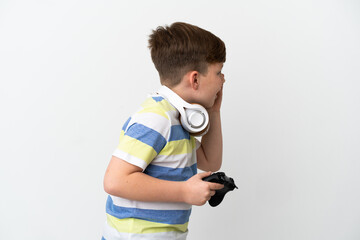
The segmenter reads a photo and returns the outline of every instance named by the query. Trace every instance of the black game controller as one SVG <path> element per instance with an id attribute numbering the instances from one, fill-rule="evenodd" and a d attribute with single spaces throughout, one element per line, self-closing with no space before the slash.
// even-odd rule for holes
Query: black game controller
<path id="1" fill-rule="evenodd" d="M 210 182 L 219 183 L 224 185 L 224 188 L 217 190 L 216 191 L 215 195 L 210 198 L 209 203 L 212 207 L 214 207 L 220 204 L 222 201 L 224 197 L 227 192 L 232 191 L 236 188 L 238 188 L 235 184 L 233 179 L 229 177 L 226 176 L 224 172 L 216 172 L 218 173 L 214 173 L 209 176 L 202 179 L 202 180 Z"/>

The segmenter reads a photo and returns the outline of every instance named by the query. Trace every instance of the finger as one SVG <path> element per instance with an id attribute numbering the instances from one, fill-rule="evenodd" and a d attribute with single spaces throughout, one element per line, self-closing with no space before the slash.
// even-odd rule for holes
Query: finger
<path id="1" fill-rule="evenodd" d="M 222 84 L 221 91 L 220 89 L 219 94 L 223 95 L 221 94 L 223 94 L 223 90 L 224 86 Z"/>
<path id="2" fill-rule="evenodd" d="M 201 179 L 211 175 L 213 173 L 211 172 L 202 172 L 204 173 L 199 173 L 198 175 Z"/>
<path id="3" fill-rule="evenodd" d="M 214 196 L 216 192 L 216 191 L 211 190 L 210 192 L 210 196 Z"/>
<path id="4" fill-rule="evenodd" d="M 224 188 L 224 185 L 223 184 L 215 183 L 210 183 L 209 181 L 209 186 L 211 190 L 218 190 Z"/>
<path id="5" fill-rule="evenodd" d="M 218 92 L 217 95 L 217 100 L 222 98 L 222 90 Z"/>

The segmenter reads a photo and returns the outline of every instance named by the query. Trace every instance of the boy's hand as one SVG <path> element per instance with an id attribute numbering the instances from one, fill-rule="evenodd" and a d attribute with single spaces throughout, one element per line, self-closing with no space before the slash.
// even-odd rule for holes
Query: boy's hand
<path id="1" fill-rule="evenodd" d="M 217 98 L 216 98 L 213 106 L 209 109 L 207 110 L 210 112 L 219 112 L 221 107 L 223 92 L 223 86 L 220 91 L 217 94 Z"/>
<path id="2" fill-rule="evenodd" d="M 203 178 L 211 175 L 211 172 L 203 172 L 205 173 L 200 173 L 192 177 L 185 182 L 184 195 L 184 199 L 186 203 L 199 206 L 203 205 L 214 195 L 216 190 L 223 189 L 224 185 L 216 183 L 208 182 L 202 180 Z"/>

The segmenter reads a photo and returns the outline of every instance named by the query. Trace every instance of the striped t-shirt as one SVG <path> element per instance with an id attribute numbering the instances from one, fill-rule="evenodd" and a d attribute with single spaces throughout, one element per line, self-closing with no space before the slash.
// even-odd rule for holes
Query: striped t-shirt
<path id="1" fill-rule="evenodd" d="M 179 120 L 179 112 L 165 99 L 159 95 L 155 94 L 146 99 L 142 105 L 141 109 L 128 119 L 124 125 L 121 132 L 119 144 L 113 155 L 143 169 L 144 173 L 160 179 L 174 181 L 185 181 L 197 173 L 196 156 L 196 150 L 200 143 L 185 130 L 181 126 Z M 135 201 L 109 195 L 106 206 L 107 219 L 102 239 L 111 240 L 127 239 L 168 240 L 174 239 L 179 240 L 186 239 L 188 223 L 191 211 L 191 204 L 182 203 L 147 202 Z"/>

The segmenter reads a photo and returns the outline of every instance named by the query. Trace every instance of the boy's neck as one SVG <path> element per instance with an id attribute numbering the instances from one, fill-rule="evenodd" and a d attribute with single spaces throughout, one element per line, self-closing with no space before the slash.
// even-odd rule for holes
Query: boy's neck
<path id="1" fill-rule="evenodd" d="M 191 93 L 192 91 L 192 90 L 180 83 L 174 87 L 169 88 L 185 101 L 189 103 L 195 102 L 194 101 Z"/>

